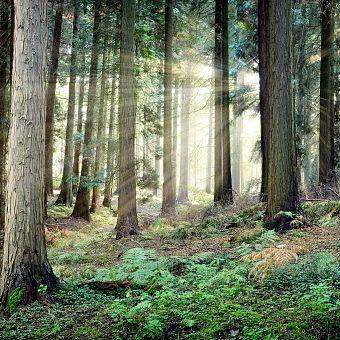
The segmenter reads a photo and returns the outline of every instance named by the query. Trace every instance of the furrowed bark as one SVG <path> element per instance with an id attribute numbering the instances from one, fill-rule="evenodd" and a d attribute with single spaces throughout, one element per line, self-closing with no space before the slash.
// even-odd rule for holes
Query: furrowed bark
<path id="1" fill-rule="evenodd" d="M 5 237 L 1 281 L 0 285 L 1 295 L 1 303 L 7 313 L 13 312 L 13 306 L 9 303 L 11 296 L 15 293 L 19 300 L 18 304 L 27 304 L 37 299 L 39 284 L 45 284 L 51 287 L 57 284 L 57 280 L 48 261 L 45 243 L 43 219 L 44 205 L 44 149 L 45 107 L 45 75 L 47 40 L 47 0 L 15 0 L 15 20 L 12 88 L 13 92 L 11 107 L 11 125 L 9 139 L 8 170 Z M 32 47 L 36 51 L 32 55 Z"/>

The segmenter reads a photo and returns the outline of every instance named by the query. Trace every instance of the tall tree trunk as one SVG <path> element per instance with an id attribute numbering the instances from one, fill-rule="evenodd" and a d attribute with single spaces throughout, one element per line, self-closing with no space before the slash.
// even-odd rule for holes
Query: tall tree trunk
<path id="1" fill-rule="evenodd" d="M 45 87 L 44 73 L 46 64 L 47 30 L 47 0 L 15 0 L 14 62 L 13 67 L 13 92 L 11 110 L 11 125 L 9 139 L 8 171 L 6 220 L 4 250 L 0 288 L 1 292 L 1 303 L 7 312 L 12 312 L 9 302 L 9 298 L 14 291 L 19 298 L 18 304 L 25 304 L 36 300 L 38 296 L 38 288 L 41 283 L 50 286 L 56 285 L 57 280 L 48 261 L 45 244 L 43 220 L 44 170 Z M 31 53 L 33 48 L 36 53 Z"/>
<path id="2" fill-rule="evenodd" d="M 5 216 L 5 204 L 6 170 L 6 149 L 8 130 L 8 116 L 9 110 L 8 106 L 7 94 L 9 86 L 10 62 L 10 33 L 9 29 L 10 17 L 10 6 L 11 4 L 9 0 L 4 0 L 0 5 L 0 230 L 3 229 Z"/>
<path id="3" fill-rule="evenodd" d="M 76 42 L 78 38 L 78 28 L 79 6 L 78 1 L 74 0 L 73 36 L 70 63 L 70 73 L 69 90 L 68 107 L 67 118 L 66 135 L 65 148 L 63 172 L 61 186 L 61 190 L 58 198 L 55 204 L 63 204 L 67 206 L 71 206 L 73 201 L 73 196 L 72 183 L 73 173 L 72 169 L 73 163 L 73 148 L 74 128 L 75 120 L 74 122 L 75 108 L 75 92 L 77 72 L 77 59 Z"/>
<path id="4" fill-rule="evenodd" d="M 291 1 L 270 0 L 268 3 L 268 34 L 269 38 L 268 45 L 268 71 L 270 128 L 269 169 L 267 215 L 268 227 L 281 232 L 290 228 L 291 216 L 281 212 L 290 212 L 294 213 L 298 211 L 298 188 L 296 168 L 295 122 L 292 110 L 291 53 Z"/>
<path id="5" fill-rule="evenodd" d="M 154 195 L 156 196 L 158 195 L 158 191 L 160 172 L 160 157 L 159 153 L 161 148 L 161 137 L 159 132 L 156 136 L 155 155 L 155 172 L 157 176 L 157 181 L 158 181 L 157 185 L 154 190 Z M 160 104 L 159 102 L 157 109 L 157 115 L 158 123 L 161 124 L 162 106 L 161 102 Z"/>
<path id="6" fill-rule="evenodd" d="M 188 65 L 185 78 L 182 85 L 182 96 L 181 129 L 181 143 L 180 164 L 180 168 L 179 191 L 177 201 L 182 204 L 186 204 L 189 202 L 188 189 L 189 160 L 189 117 L 191 101 L 191 66 L 188 62 Z"/>
<path id="7" fill-rule="evenodd" d="M 116 229 L 116 238 L 118 239 L 139 233 L 136 204 L 136 178 L 135 155 L 136 110 L 134 76 L 134 39 L 135 17 L 135 0 L 123 0 L 122 5 L 121 42 L 120 47 L 120 72 L 119 103 L 119 180 L 118 215 Z"/>
<path id="8" fill-rule="evenodd" d="M 209 99 L 209 111 L 210 109 L 209 116 L 209 127 L 208 138 L 207 157 L 206 178 L 206 192 L 210 194 L 211 193 L 211 189 L 212 165 L 212 148 L 213 128 L 213 101 Z"/>
<path id="9" fill-rule="evenodd" d="M 107 111 L 106 113 L 107 105 L 107 71 L 108 51 L 107 47 L 108 39 L 108 34 L 104 31 L 104 39 L 103 60 L 102 64 L 101 91 L 100 97 L 99 108 L 98 120 L 97 133 L 97 138 L 95 158 L 94 169 L 94 176 L 95 184 L 93 188 L 92 202 L 90 212 L 94 213 L 98 210 L 99 206 L 100 196 L 100 185 L 103 181 L 104 176 L 103 159 L 104 150 L 106 135 L 106 131 Z M 107 19 L 104 23 L 104 28 L 106 27 Z"/>
<path id="10" fill-rule="evenodd" d="M 232 169 L 233 183 L 233 190 L 240 195 L 242 191 L 242 162 L 243 156 L 242 139 L 243 119 L 241 109 L 244 105 L 242 97 L 242 94 L 237 96 L 237 97 L 234 103 L 233 110 L 234 129 L 233 134 L 233 165 Z M 244 76 L 241 70 L 235 78 L 235 90 L 237 90 L 244 86 Z"/>
<path id="11" fill-rule="evenodd" d="M 116 156 L 115 147 L 116 143 L 115 139 L 116 139 L 115 133 L 116 115 L 115 103 L 116 99 L 116 70 L 117 69 L 113 68 L 112 80 L 111 95 L 110 111 L 109 122 L 109 129 L 107 151 L 106 178 L 105 185 L 103 205 L 105 207 L 111 207 L 111 201 L 113 192 L 113 188 L 114 170 L 116 162 Z"/>
<path id="12" fill-rule="evenodd" d="M 73 184 L 73 192 L 76 193 L 78 189 L 80 173 L 80 156 L 82 151 L 83 137 L 83 106 L 85 90 L 85 75 L 83 71 L 81 73 L 79 84 L 78 110 L 77 119 L 77 133 L 74 147 L 73 168 L 74 177 Z M 80 65 L 84 65 L 85 61 L 85 51 L 83 51 Z"/>
<path id="13" fill-rule="evenodd" d="M 172 48 L 173 40 L 173 0 L 165 0 L 165 42 L 164 53 L 165 51 L 164 60 L 164 123 L 163 130 L 164 128 L 163 138 L 163 189 L 162 210 L 163 216 L 175 214 L 176 191 L 173 174 L 172 135 L 172 92 L 173 70 L 173 46 Z"/>
<path id="14" fill-rule="evenodd" d="M 148 116 L 147 118 L 148 113 L 147 111 L 147 107 L 144 106 L 143 113 L 143 130 L 142 134 L 143 138 L 143 158 L 142 167 L 143 165 L 142 172 L 142 177 L 144 182 L 147 178 L 148 172 L 148 166 L 149 160 L 148 155 L 149 145 L 148 128 L 147 124 Z"/>
<path id="15" fill-rule="evenodd" d="M 223 176 L 222 173 L 223 169 L 222 164 L 222 98 L 221 94 L 222 80 L 222 63 L 221 65 L 222 57 L 222 0 L 215 0 L 215 54 L 214 65 L 215 73 L 214 77 L 215 83 L 215 131 L 214 135 L 215 139 L 214 152 L 215 157 L 214 158 L 214 202 L 217 203 L 221 202 L 222 196 L 222 180 Z"/>
<path id="16" fill-rule="evenodd" d="M 177 135 L 178 125 L 178 121 L 179 93 L 179 88 L 180 84 L 178 75 L 175 76 L 174 85 L 174 97 L 173 118 L 173 151 L 172 149 L 173 157 L 173 179 L 175 187 L 175 192 L 176 194 L 177 180 Z"/>
<path id="17" fill-rule="evenodd" d="M 232 204 L 233 202 L 232 180 L 231 171 L 231 162 L 230 139 L 230 124 L 229 101 L 229 54 L 228 50 L 229 48 L 228 41 L 229 43 L 228 30 L 228 0 L 224 0 L 222 3 L 222 74 L 222 153 L 223 151 L 222 158 L 223 173 L 222 180 L 222 200 L 223 204 Z"/>
<path id="18" fill-rule="evenodd" d="M 267 49 L 268 39 L 268 8 L 266 0 L 258 0 L 258 39 L 259 61 L 260 91 L 259 95 L 260 97 L 260 109 L 261 131 L 261 143 L 262 165 L 260 200 L 263 202 L 267 201 L 268 184 L 269 150 L 269 108 L 268 69 L 268 53 Z"/>
<path id="19" fill-rule="evenodd" d="M 93 41 L 92 44 L 90 73 L 87 109 L 87 114 L 85 128 L 83 152 L 82 164 L 80 181 L 75 204 L 72 214 L 72 217 L 85 219 L 90 221 L 90 186 L 92 185 L 90 175 L 90 171 L 93 161 L 93 130 L 94 110 L 96 99 L 98 64 L 100 36 L 101 16 L 101 0 L 95 0 L 94 7 Z"/>
<path id="20" fill-rule="evenodd" d="M 46 98 L 46 116 L 45 139 L 46 140 L 45 147 L 45 198 L 46 204 L 48 195 L 53 195 L 53 149 L 54 127 L 55 96 L 59 58 L 62 28 L 63 14 L 63 8 L 64 0 L 58 0 L 55 19 L 51 57 L 49 68 L 49 75 Z"/>
<path id="21" fill-rule="evenodd" d="M 334 55 L 333 51 L 334 47 L 334 0 L 322 0 L 321 13 L 322 20 L 321 27 L 321 55 L 320 78 L 320 122 L 319 145 L 319 183 L 324 184 L 328 183 L 333 175 L 334 169 L 334 149 L 332 150 L 334 146 L 334 99 L 333 76 L 333 63 Z"/>

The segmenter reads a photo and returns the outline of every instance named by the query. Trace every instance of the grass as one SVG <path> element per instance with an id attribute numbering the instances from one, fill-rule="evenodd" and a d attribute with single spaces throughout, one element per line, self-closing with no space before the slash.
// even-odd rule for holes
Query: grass
<path id="1" fill-rule="evenodd" d="M 47 251 L 54 270 L 61 279 L 62 288 L 48 296 L 42 286 L 40 300 L 30 306 L 18 307 L 9 319 L 0 319 L 0 339 L 7 339 L 336 339 L 339 335 L 339 287 L 340 271 L 338 259 L 339 251 L 336 240 L 339 230 L 337 207 L 337 202 L 324 204 L 314 203 L 303 206 L 305 217 L 319 226 L 305 226 L 280 236 L 263 228 L 263 209 L 262 205 L 248 206 L 235 206 L 227 210 L 208 208 L 209 197 L 198 197 L 197 203 L 189 207 L 180 207 L 177 218 L 171 222 L 156 217 L 145 228 L 141 237 L 116 241 L 114 237 L 115 218 L 108 209 L 101 209 L 90 224 L 65 219 L 70 209 L 50 206 L 50 227 L 56 238 Z M 93 287 L 90 282 L 117 282 L 116 288 L 103 291 Z M 149 202 L 144 205 L 149 217 L 159 208 L 159 202 Z M 280 254 L 296 251 L 294 256 L 281 260 L 281 256 L 265 258 L 269 254 Z M 300 253 L 296 250 L 303 246 L 307 251 Z M 140 211 L 140 219 L 143 220 L 143 207 Z"/>

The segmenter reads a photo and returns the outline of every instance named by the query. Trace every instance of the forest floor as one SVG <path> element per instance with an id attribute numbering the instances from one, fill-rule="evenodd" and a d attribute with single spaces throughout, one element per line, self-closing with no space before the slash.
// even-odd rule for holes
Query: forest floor
<path id="1" fill-rule="evenodd" d="M 47 227 L 48 254 L 54 270 L 60 279 L 61 288 L 48 295 L 44 286 L 40 286 L 40 300 L 30 306 L 22 307 L 12 306 L 13 313 L 9 319 L 0 319 L 0 339 L 334 339 L 339 338 L 340 315 L 339 311 L 340 253 L 340 201 L 303 202 L 303 224 L 297 215 L 294 229 L 282 236 L 263 228 L 264 207 L 248 197 L 242 198 L 233 206 L 226 209 L 212 208 L 210 195 L 196 193 L 191 198 L 192 205 L 178 207 L 177 216 L 170 221 L 158 217 L 161 203 L 157 200 L 139 203 L 139 218 L 142 229 L 141 236 L 115 241 L 114 228 L 116 220 L 111 210 L 104 208 L 94 215 L 91 223 L 68 218 L 72 209 L 50 205 Z"/>

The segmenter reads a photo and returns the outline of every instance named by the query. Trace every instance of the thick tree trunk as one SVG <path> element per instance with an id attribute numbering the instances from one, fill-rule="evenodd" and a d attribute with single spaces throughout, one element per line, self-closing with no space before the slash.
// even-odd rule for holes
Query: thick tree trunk
<path id="1" fill-rule="evenodd" d="M 116 163 L 116 154 L 115 150 L 116 140 L 115 130 L 116 118 L 116 111 L 115 107 L 116 103 L 116 70 L 114 67 L 112 78 L 111 99 L 110 108 L 109 125 L 109 129 L 107 151 L 106 178 L 105 185 L 103 205 L 105 207 L 110 207 L 113 191 L 114 170 Z"/>
<path id="2" fill-rule="evenodd" d="M 50 286 L 56 285 L 57 280 L 48 261 L 45 244 L 43 220 L 44 170 L 45 87 L 44 73 L 46 64 L 47 30 L 47 0 L 15 0 L 14 62 L 13 67 L 13 92 L 11 110 L 12 115 L 9 142 L 10 146 L 8 160 L 7 202 L 5 236 L 1 283 L 1 303 L 7 312 L 12 312 L 9 300 L 14 291 L 19 300 L 18 304 L 25 304 L 35 300 L 38 295 L 38 288 L 41 283 Z M 31 53 L 34 47 L 35 53 Z"/>
<path id="3" fill-rule="evenodd" d="M 135 157 L 135 141 L 136 119 L 136 108 L 134 78 L 134 38 L 135 16 L 135 0 L 123 0 L 122 5 L 121 42 L 120 49 L 120 72 L 119 103 L 119 180 L 118 215 L 116 229 L 116 238 L 118 239 L 139 233 L 136 204 L 136 180 Z"/>
<path id="4" fill-rule="evenodd" d="M 73 168 L 74 179 L 73 184 L 73 193 L 77 193 L 79 183 L 80 171 L 80 157 L 82 150 L 83 138 L 82 133 L 83 135 L 83 106 L 85 90 L 85 74 L 82 72 L 79 83 L 79 94 L 78 103 L 77 126 L 77 136 L 74 147 Z M 84 65 L 85 61 L 85 53 L 83 50 L 81 61 L 81 65 Z"/>
<path id="5" fill-rule="evenodd" d="M 101 0 L 95 0 L 94 7 L 93 41 L 92 45 L 91 60 L 90 74 L 88 95 L 87 112 L 85 128 L 83 152 L 81 175 L 75 205 L 72 213 L 72 217 L 85 219 L 90 221 L 90 190 L 91 184 L 90 171 L 93 161 L 93 130 L 94 110 L 96 98 L 98 62 L 100 44 L 101 8 Z"/>
<path id="6" fill-rule="evenodd" d="M 99 108 L 98 119 L 96 148 L 94 168 L 94 178 L 95 184 L 93 188 L 92 201 L 90 212 L 94 213 L 98 210 L 100 202 L 100 186 L 104 179 L 104 164 L 103 159 L 105 146 L 107 113 L 106 107 L 107 101 L 107 71 L 108 51 L 107 46 L 108 40 L 108 36 L 106 32 L 104 34 L 104 45 L 103 54 L 102 71 L 100 95 Z M 106 27 L 106 20 L 103 26 Z"/>
<path id="7" fill-rule="evenodd" d="M 270 133 L 268 192 L 267 215 L 268 227 L 281 232 L 290 228 L 291 216 L 281 212 L 289 212 L 296 213 L 298 210 L 298 188 L 296 168 L 295 122 L 292 110 L 292 87 L 291 42 L 291 1 L 270 0 L 268 3 L 268 10 L 269 14 L 268 19 L 268 34 L 269 38 L 268 47 L 268 75 L 269 95 Z"/>
<path id="8" fill-rule="evenodd" d="M 54 127 L 55 96 L 59 58 L 59 52 L 60 48 L 62 27 L 63 15 L 63 8 L 64 0 L 58 0 L 54 26 L 53 41 L 50 64 L 49 67 L 49 75 L 46 98 L 46 116 L 45 139 L 46 140 L 45 147 L 45 199 L 47 203 L 47 195 L 53 195 L 53 149 Z"/>
<path id="9" fill-rule="evenodd" d="M 228 51 L 229 47 L 228 43 L 229 39 L 228 35 L 228 0 L 224 0 L 222 3 L 222 74 L 222 153 L 222 164 L 223 168 L 222 183 L 222 204 L 232 204 L 233 202 L 232 180 L 231 169 L 230 133 L 230 124 L 229 101 L 229 53 Z"/>
<path id="10" fill-rule="evenodd" d="M 10 41 L 10 16 L 11 2 L 8 0 L 4 0 L 0 5 L 0 230 L 3 230 L 5 215 L 5 204 L 6 170 L 6 150 L 8 130 L 8 120 L 9 108 L 7 96 L 9 87 L 10 63 L 10 47 L 9 49 Z"/>
<path id="11" fill-rule="evenodd" d="M 179 100 L 179 88 L 180 84 L 178 74 L 176 77 L 175 75 L 174 86 L 174 97 L 173 118 L 173 151 L 172 149 L 173 157 L 173 179 L 175 187 L 175 194 L 177 190 L 177 142 L 178 136 L 177 138 L 178 132 L 178 118 L 179 112 L 178 114 Z"/>
<path id="12" fill-rule="evenodd" d="M 331 180 L 334 173 L 334 100 L 333 76 L 334 42 L 334 0 L 321 0 L 322 19 L 321 28 L 321 55 L 320 78 L 320 122 L 319 145 L 319 184 L 326 184 Z"/>
<path id="13" fill-rule="evenodd" d="M 213 130 L 213 102 L 214 101 L 210 100 L 209 107 L 210 112 L 209 113 L 209 127 L 208 138 L 207 157 L 206 178 L 206 192 L 210 194 L 211 193 L 211 189 L 212 167 L 212 150 Z"/>
<path id="14" fill-rule="evenodd" d="M 172 96 L 173 64 L 172 66 L 173 58 L 173 12 L 173 0 L 165 0 L 165 46 L 164 53 L 165 51 L 164 60 L 164 123 L 163 130 L 164 128 L 163 139 L 163 189 L 162 210 L 162 214 L 165 216 L 175 214 L 176 194 L 173 174 L 172 135 Z"/>
<path id="15" fill-rule="evenodd" d="M 223 177 L 222 173 L 223 169 L 222 164 L 222 98 L 221 94 L 222 82 L 222 62 L 221 64 L 222 58 L 222 0 L 215 0 L 215 57 L 214 61 L 215 75 L 214 74 L 215 82 L 215 130 L 214 135 L 215 139 L 214 152 L 214 202 L 217 203 L 221 202 L 222 196 L 222 181 Z"/>
<path id="16" fill-rule="evenodd" d="M 259 64 L 260 90 L 259 94 L 260 98 L 261 140 L 262 168 L 260 199 L 263 203 L 267 201 L 268 183 L 268 173 L 269 161 L 268 157 L 269 151 L 269 109 L 268 68 L 268 53 L 267 49 L 268 39 L 268 8 L 266 0 L 258 0 L 258 38 L 259 60 Z"/>
<path id="17" fill-rule="evenodd" d="M 186 204 L 189 202 L 188 189 L 189 160 L 189 118 L 191 99 L 191 68 L 189 64 L 188 65 L 186 76 L 182 85 L 182 99 L 181 126 L 181 143 L 180 164 L 180 168 L 179 191 L 177 201 L 182 204 Z"/>
<path id="18" fill-rule="evenodd" d="M 67 117 L 66 136 L 64 160 L 63 173 L 61 185 L 61 190 L 58 198 L 55 204 L 62 204 L 67 206 L 71 206 L 73 201 L 73 194 L 72 185 L 73 175 L 72 171 L 73 161 L 73 144 L 74 132 L 75 98 L 75 92 L 77 72 L 77 58 L 76 43 L 78 36 L 78 28 L 79 6 L 78 1 L 74 0 L 73 36 L 70 63 L 70 74 L 69 89 L 68 108 Z"/>

